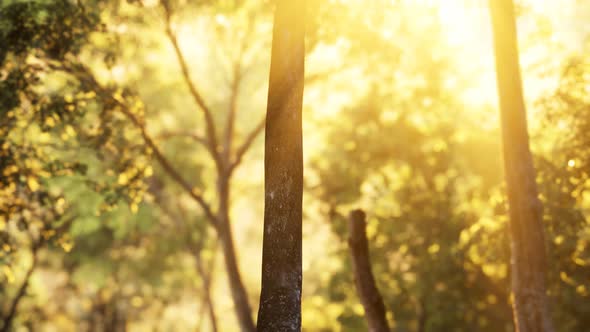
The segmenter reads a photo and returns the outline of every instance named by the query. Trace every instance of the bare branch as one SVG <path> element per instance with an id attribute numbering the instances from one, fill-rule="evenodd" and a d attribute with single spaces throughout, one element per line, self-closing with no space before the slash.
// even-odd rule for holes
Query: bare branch
<path id="1" fill-rule="evenodd" d="M 212 151 L 210 146 L 206 138 L 194 133 L 186 132 L 165 132 L 155 136 L 159 140 L 166 140 L 172 138 L 179 137 L 188 138 L 202 145 L 203 145 L 212 156 L 213 158 L 214 154 L 214 151 Z"/>
<path id="2" fill-rule="evenodd" d="M 230 161 L 233 138 L 235 120 L 237 109 L 237 101 L 239 93 L 239 89 L 241 80 L 241 67 L 239 62 L 234 65 L 234 76 L 231 87 L 229 106 L 226 122 L 226 126 L 224 132 L 224 144 L 223 148 L 224 162 L 225 165 L 229 165 Z"/>
<path id="3" fill-rule="evenodd" d="M 119 106 L 121 111 L 139 130 L 147 146 L 150 147 L 154 156 L 158 161 L 162 167 L 169 175 L 173 179 L 200 205 L 208 219 L 214 227 L 217 227 L 217 219 L 209 205 L 204 199 L 201 193 L 196 190 L 174 167 L 170 162 L 163 154 L 153 140 L 149 135 L 141 121 L 133 114 L 129 110 L 123 103 L 116 101 Z"/>
<path id="4" fill-rule="evenodd" d="M 221 169 L 221 159 L 218 150 L 218 145 L 215 124 L 212 116 L 212 112 L 197 89 L 195 84 L 192 80 L 189 72 L 188 65 L 180 47 L 178 40 L 172 29 L 171 18 L 172 14 L 170 6 L 168 1 L 161 1 L 161 3 L 165 13 L 166 33 L 175 51 L 176 56 L 180 66 L 183 78 L 195 102 L 203 112 L 206 124 L 207 139 L 214 157 L 218 169 Z"/>
<path id="5" fill-rule="evenodd" d="M 240 44 L 238 54 L 233 67 L 233 79 L 231 87 L 231 93 L 229 107 L 224 135 L 225 139 L 224 144 L 224 155 L 226 163 L 230 169 L 231 167 L 231 159 L 234 127 L 237 110 L 237 101 L 239 94 L 240 87 L 243 77 L 242 58 L 246 50 L 253 27 L 251 20 L 249 20 L 243 37 Z"/>
<path id="6" fill-rule="evenodd" d="M 263 118 L 258 124 L 250 133 L 246 138 L 240 147 L 237 149 L 235 157 L 229 168 L 229 173 L 230 175 L 241 162 L 245 154 L 250 148 L 255 140 L 265 127 L 265 118 Z"/>

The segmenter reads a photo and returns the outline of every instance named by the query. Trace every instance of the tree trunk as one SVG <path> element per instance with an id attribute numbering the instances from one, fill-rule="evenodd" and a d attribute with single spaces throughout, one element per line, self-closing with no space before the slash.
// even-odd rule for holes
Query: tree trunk
<path id="1" fill-rule="evenodd" d="M 302 243 L 302 199 L 303 177 L 302 136 L 302 110 L 304 65 L 304 41 L 305 1 L 278 0 L 276 9 L 273 33 L 272 52 L 266 121 L 265 146 L 265 198 L 261 293 L 258 317 L 258 331 L 301 331 Z"/>
<path id="2" fill-rule="evenodd" d="M 32 261 L 30 266 L 25 275 L 23 282 L 17 292 L 15 296 L 10 304 L 8 311 L 2 318 L 3 323 L 0 332 L 7 332 L 11 331 L 14 319 L 16 316 L 18 307 L 21 301 L 26 294 L 33 273 L 36 268 L 37 264 L 37 253 L 41 245 L 40 243 L 34 243 L 32 247 Z"/>
<path id="3" fill-rule="evenodd" d="M 369 328 L 369 332 L 385 332 L 390 331 L 387 323 L 385 305 L 377 287 L 373 276 L 366 233 L 366 226 L 365 213 L 361 210 L 353 210 L 349 216 L 349 228 L 350 234 L 349 243 L 352 259 L 352 266 L 357 292 L 365 311 L 365 315 Z"/>
<path id="4" fill-rule="evenodd" d="M 224 256 L 224 260 L 228 278 L 235 307 L 234 307 L 239 323 L 240 327 L 243 332 L 252 332 L 256 330 L 254 322 L 252 319 L 252 313 L 248 299 L 247 292 L 241 279 L 234 245 L 232 232 L 229 220 L 229 177 L 221 174 L 218 181 L 219 203 L 218 224 L 219 222 L 218 232 Z"/>
<path id="5" fill-rule="evenodd" d="M 201 255 L 201 248 L 197 251 L 193 252 L 193 254 L 198 272 L 201 277 L 203 281 L 203 298 L 204 306 L 208 313 L 211 326 L 211 332 L 216 332 L 218 331 L 216 315 L 213 300 L 211 293 L 212 283 L 212 277 L 213 265 L 212 263 L 208 272 L 203 263 Z M 198 326 L 198 330 L 200 330 L 200 324 L 203 320 L 200 320 Z M 201 316 L 204 310 L 201 310 Z M 215 257 L 212 258 L 214 261 Z"/>
<path id="6" fill-rule="evenodd" d="M 530 150 L 518 55 L 516 25 L 512 0 L 489 0 L 493 28 L 498 88 L 499 95 L 504 157 L 504 164 L 508 195 L 511 238 L 511 266 L 512 288 L 514 296 L 513 309 L 516 332 L 545 332 L 554 331 L 548 307 L 545 282 L 545 259 L 544 232 L 542 222 L 542 208 L 537 192 L 534 167 Z"/>

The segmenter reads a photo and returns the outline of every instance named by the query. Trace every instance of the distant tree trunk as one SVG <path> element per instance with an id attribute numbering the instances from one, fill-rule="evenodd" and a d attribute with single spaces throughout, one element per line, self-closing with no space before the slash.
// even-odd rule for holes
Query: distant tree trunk
<path id="1" fill-rule="evenodd" d="M 34 240 L 31 251 L 32 255 L 32 261 L 30 266 L 25 275 L 23 282 L 19 288 L 15 296 L 11 302 L 9 308 L 7 312 L 2 318 L 3 322 L 0 329 L 0 332 L 7 332 L 11 331 L 14 319 L 17 314 L 17 310 L 21 300 L 25 297 L 28 288 L 30 283 L 30 280 L 36 268 L 38 259 L 37 255 L 41 245 L 41 241 L 35 242 Z"/>
<path id="2" fill-rule="evenodd" d="M 202 279 L 203 285 L 202 305 L 199 315 L 200 317 L 204 315 L 204 311 L 207 310 L 211 327 L 211 332 L 218 332 L 218 326 L 212 294 L 212 278 L 214 266 L 213 264 L 215 260 L 215 254 L 211 259 L 208 269 L 204 264 L 202 254 L 201 256 L 202 244 L 191 250 L 193 253 L 197 270 Z M 200 331 L 204 319 L 200 318 L 197 324 L 196 331 Z"/>
<path id="3" fill-rule="evenodd" d="M 245 287 L 242 281 L 237 260 L 231 227 L 229 219 L 229 176 L 220 175 L 218 182 L 219 205 L 218 222 L 218 232 L 222 248 L 226 270 L 234 302 L 236 313 L 242 332 L 250 332 L 256 330 L 254 322 L 252 318 L 252 313 L 248 299 L 248 295 Z"/>
<path id="4" fill-rule="evenodd" d="M 275 14 L 266 122 L 265 149 L 265 198 L 261 293 L 258 317 L 258 331 L 301 331 L 302 244 L 302 199 L 303 177 L 302 138 L 302 109 L 305 49 L 304 44 L 305 1 L 278 0 Z"/>
<path id="5" fill-rule="evenodd" d="M 366 320 L 368 324 L 370 332 L 383 332 L 390 331 L 387 321 L 385 305 L 377 287 L 373 276 L 366 233 L 366 214 L 361 210 L 353 210 L 349 216 L 349 228 L 350 234 L 349 243 L 352 259 L 352 268 L 358 295 L 364 308 Z"/>
<path id="6" fill-rule="evenodd" d="M 525 107 L 520 74 L 515 17 L 512 0 L 489 0 L 493 28 L 498 88 L 500 104 L 501 122 L 503 140 L 504 164 L 508 195 L 511 238 L 511 264 L 512 290 L 514 294 L 513 312 L 516 332 L 547 332 L 554 331 L 551 320 L 545 283 L 545 259 L 544 232 L 542 222 L 542 207 L 538 197 L 535 179 L 535 172 L 529 145 Z"/>

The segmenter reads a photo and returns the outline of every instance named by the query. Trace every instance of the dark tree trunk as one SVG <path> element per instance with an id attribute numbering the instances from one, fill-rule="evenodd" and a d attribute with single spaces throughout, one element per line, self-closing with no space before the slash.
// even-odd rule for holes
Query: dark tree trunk
<path id="1" fill-rule="evenodd" d="M 227 274 L 235 307 L 234 307 L 239 323 L 240 327 L 243 332 L 251 332 L 256 330 L 254 323 L 246 289 L 241 279 L 234 245 L 232 232 L 229 220 L 229 177 L 220 175 L 218 186 L 219 195 L 218 232 L 224 256 L 224 260 Z"/>
<path id="2" fill-rule="evenodd" d="M 304 43 L 305 1 L 278 0 L 276 9 L 273 32 L 272 53 L 266 121 L 265 150 L 265 198 L 261 296 L 258 317 L 258 331 L 301 331 L 302 244 L 302 199 L 303 177 L 302 138 L 302 110 L 304 65 Z"/>
<path id="3" fill-rule="evenodd" d="M 352 268 L 358 295 L 364 308 L 365 316 L 370 332 L 385 332 L 390 331 L 386 317 L 386 310 L 381 296 L 375 282 L 372 270 L 366 233 L 366 218 L 365 213 L 361 210 L 355 210 L 350 213 L 349 218 L 349 228 L 350 234 L 349 243 L 352 259 Z"/>
<path id="4" fill-rule="evenodd" d="M 554 332 L 548 307 L 545 282 L 545 259 L 544 232 L 542 222 L 542 207 L 538 197 L 535 179 L 535 172 L 529 145 L 525 107 L 520 74 L 515 17 L 512 0 L 489 0 L 493 28 L 500 109 L 504 157 L 504 164 L 508 195 L 511 237 L 511 272 L 514 297 L 513 309 L 516 332 Z"/>

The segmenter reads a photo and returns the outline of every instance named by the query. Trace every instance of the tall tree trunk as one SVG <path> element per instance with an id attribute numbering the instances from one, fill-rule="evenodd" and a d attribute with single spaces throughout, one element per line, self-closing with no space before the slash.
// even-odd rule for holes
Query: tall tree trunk
<path id="1" fill-rule="evenodd" d="M 271 64 L 266 121 L 265 146 L 265 198 L 261 296 L 258 317 L 258 331 L 301 331 L 302 241 L 302 199 L 303 177 L 302 136 L 302 110 L 304 67 L 305 1 L 278 0 L 274 20 Z"/>
<path id="2" fill-rule="evenodd" d="M 385 332 L 390 331 L 387 321 L 385 306 L 381 295 L 377 287 L 373 276 L 366 233 L 366 214 L 361 210 L 353 210 L 349 216 L 349 228 L 350 234 L 349 243 L 352 259 L 353 272 L 358 295 L 364 308 L 366 319 L 370 332 Z"/>
<path id="3" fill-rule="evenodd" d="M 511 264 L 512 290 L 514 294 L 513 310 L 516 332 L 545 332 L 554 331 L 548 307 L 545 282 L 545 259 L 544 232 L 542 222 L 542 208 L 537 192 L 534 167 L 530 150 L 525 109 L 520 72 L 515 17 L 512 0 L 489 0 L 493 28 L 498 88 L 499 93 L 505 174 L 507 186 L 510 220 L 511 242 Z"/>
<path id="4" fill-rule="evenodd" d="M 240 327 L 243 332 L 252 332 L 256 330 L 254 322 L 252 318 L 252 313 L 248 298 L 247 292 L 241 278 L 237 261 L 231 228 L 229 220 L 229 177 L 221 173 L 218 182 L 219 200 L 218 225 L 219 236 L 223 252 L 227 275 L 234 303 L 234 307 L 239 323 Z"/>

